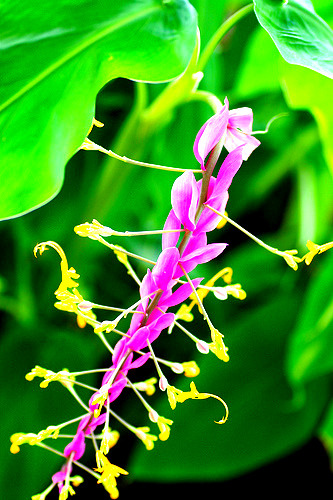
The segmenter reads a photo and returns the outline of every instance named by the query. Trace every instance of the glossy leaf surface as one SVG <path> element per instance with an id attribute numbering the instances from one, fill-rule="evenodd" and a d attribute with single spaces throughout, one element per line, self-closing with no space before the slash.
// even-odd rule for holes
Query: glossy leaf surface
<path id="1" fill-rule="evenodd" d="M 281 54 L 287 62 L 307 67 L 322 74 L 331 78 L 333 77 L 333 32 L 327 23 L 319 16 L 315 12 L 310 0 L 289 0 L 285 1 L 275 0 L 254 0 L 255 12 L 259 22 L 270 35 Z"/>
<path id="2" fill-rule="evenodd" d="M 0 172 L 1 219 L 24 213 L 50 200 L 62 186 L 66 162 L 81 145 L 91 124 L 94 113 L 96 94 L 107 82 L 118 77 L 155 82 L 172 79 L 184 71 L 195 45 L 196 35 L 196 13 L 186 0 L 144 0 L 113 2 L 104 0 L 72 2 L 62 1 L 56 3 L 48 0 L 38 7 L 25 0 L 4 3 L 1 7 L 0 14 L 1 43 L 0 66 L 7 69 L 1 75 L 0 92 L 1 167 Z"/>

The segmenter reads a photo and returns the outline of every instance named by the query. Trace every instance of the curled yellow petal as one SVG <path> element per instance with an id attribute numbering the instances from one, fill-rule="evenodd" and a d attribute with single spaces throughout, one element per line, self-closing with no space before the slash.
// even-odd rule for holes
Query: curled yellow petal
<path id="1" fill-rule="evenodd" d="M 169 391 L 172 396 L 172 405 L 170 404 L 171 408 L 174 409 L 177 402 L 182 403 L 189 399 L 205 399 L 212 398 L 216 399 L 222 403 L 225 409 L 226 414 L 223 418 L 218 421 L 213 421 L 218 424 L 225 423 L 229 415 L 228 407 L 224 400 L 220 397 L 216 395 L 208 393 L 200 393 L 197 389 L 193 380 L 190 384 L 190 391 L 184 392 L 172 386 L 169 386 L 168 398 L 169 396 Z M 170 402 L 170 397 L 168 401 Z"/>
<path id="2" fill-rule="evenodd" d="M 73 267 L 69 268 L 67 259 L 64 251 L 60 245 L 55 242 L 51 241 L 47 241 L 37 244 L 34 249 L 34 254 L 37 258 L 37 253 L 41 254 L 50 247 L 54 249 L 57 252 L 61 259 L 61 264 L 60 262 L 62 276 L 62 280 L 58 288 L 55 292 L 55 296 L 62 292 L 66 292 L 68 288 L 74 288 L 80 286 L 75 280 L 81 276 L 77 273 Z"/>

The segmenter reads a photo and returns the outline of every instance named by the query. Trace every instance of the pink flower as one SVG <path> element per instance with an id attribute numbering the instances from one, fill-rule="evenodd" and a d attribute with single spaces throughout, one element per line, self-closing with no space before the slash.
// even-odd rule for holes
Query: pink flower
<path id="1" fill-rule="evenodd" d="M 196 181 L 193 172 L 188 171 L 177 178 L 173 184 L 171 197 L 172 207 L 164 226 L 164 230 L 179 230 L 182 226 L 188 231 L 192 231 L 194 235 L 198 233 L 208 232 L 214 229 L 220 220 L 222 218 L 207 208 L 204 208 L 197 223 L 195 221 L 195 215 L 197 210 L 202 181 Z M 211 177 L 208 190 L 206 203 L 220 212 L 224 213 L 228 198 L 228 189 L 230 186 L 233 178 L 241 166 L 243 159 L 243 151 L 244 145 L 241 145 L 228 154 L 218 172 L 217 178 Z M 162 247 L 165 252 L 170 247 L 175 247 L 179 238 L 180 232 L 176 231 L 173 233 L 165 233 L 162 237 Z M 174 258 L 173 263 L 177 260 Z"/>
<path id="2" fill-rule="evenodd" d="M 79 431 L 75 436 L 71 442 L 65 447 L 64 452 L 64 457 L 69 457 L 74 451 L 74 460 L 78 460 L 83 456 L 85 449 L 85 435 L 83 431 Z"/>
<path id="3" fill-rule="evenodd" d="M 231 152 L 239 146 L 244 145 L 242 153 L 243 160 L 247 160 L 254 149 L 260 145 L 260 141 L 252 136 L 253 114 L 252 110 L 246 107 L 229 110 L 229 103 L 227 98 L 225 98 L 224 105 L 221 110 L 210 118 L 200 129 L 195 139 L 193 150 L 195 157 L 201 165 L 202 170 L 205 170 L 205 160 L 208 155 L 220 140 L 224 138 L 224 145 L 228 152 Z"/>
<path id="4" fill-rule="evenodd" d="M 225 104 L 220 111 L 211 117 L 200 129 L 196 137 L 194 144 L 193 151 L 196 158 L 201 165 L 202 170 L 206 170 L 204 164 L 207 156 L 227 132 L 227 128 L 229 115 L 229 104 L 227 98 L 225 98 Z"/>
<path id="5" fill-rule="evenodd" d="M 104 424 L 106 418 L 106 414 L 105 413 L 96 418 L 90 413 L 89 413 L 84 417 L 83 417 L 78 426 L 77 431 L 78 432 L 83 431 L 85 436 L 89 435 L 90 434 L 95 430 L 97 426 Z"/>
<path id="6" fill-rule="evenodd" d="M 173 275 L 179 259 L 179 252 L 177 248 L 173 247 L 170 247 L 163 250 L 159 256 L 155 265 L 152 271 L 151 276 L 157 288 L 161 290 L 166 290 L 173 285 L 172 280 Z"/>
<path id="7" fill-rule="evenodd" d="M 200 194 L 198 188 L 196 180 L 192 171 L 187 171 L 177 178 L 172 186 L 171 195 L 171 202 L 175 215 L 182 224 L 186 230 L 193 231 L 195 228 L 195 216 Z"/>
<path id="8" fill-rule="evenodd" d="M 238 147 L 242 145 L 244 146 L 242 152 L 243 160 L 247 160 L 251 153 L 255 149 L 260 145 L 260 141 L 251 135 L 252 133 L 253 117 L 253 113 L 251 109 L 246 107 L 238 108 L 229 112 L 229 117 L 226 136 L 224 145 L 229 152 L 233 151 Z"/>
<path id="9" fill-rule="evenodd" d="M 59 492 L 60 494 L 62 490 L 66 479 L 67 473 L 70 474 L 72 471 L 72 467 L 71 463 L 65 463 L 61 468 L 61 470 L 56 473 L 52 475 L 52 481 L 53 483 L 58 485 Z"/>

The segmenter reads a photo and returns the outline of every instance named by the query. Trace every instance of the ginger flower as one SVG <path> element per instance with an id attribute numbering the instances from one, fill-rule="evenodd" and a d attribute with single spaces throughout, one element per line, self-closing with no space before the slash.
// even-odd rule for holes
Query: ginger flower
<path id="1" fill-rule="evenodd" d="M 309 240 L 308 240 L 306 245 L 309 251 L 301 260 L 304 260 L 307 265 L 309 265 L 312 261 L 315 255 L 322 253 L 327 250 L 333 248 L 333 242 L 331 242 L 321 245 L 316 244 Z"/>
<path id="2" fill-rule="evenodd" d="M 145 426 L 144 427 L 140 427 L 136 428 L 136 432 L 135 433 L 138 438 L 142 441 L 148 451 L 152 450 L 154 447 L 154 443 L 158 438 L 154 435 L 149 433 L 150 429 L 149 427 Z"/>
<path id="3" fill-rule="evenodd" d="M 196 137 L 194 144 L 193 151 L 196 158 L 201 165 L 202 170 L 205 170 L 205 159 L 217 144 L 221 141 L 229 153 L 236 149 L 237 147 L 242 146 L 242 156 L 243 160 L 247 160 L 253 150 L 259 146 L 261 142 L 252 136 L 253 113 L 251 109 L 246 107 L 229 110 L 229 103 L 227 98 L 225 98 L 223 107 L 204 124 L 200 129 Z"/>
<path id="4" fill-rule="evenodd" d="M 200 371 L 200 369 L 195 361 L 187 361 L 189 362 L 185 362 L 181 363 L 184 370 L 184 373 L 185 377 L 195 377 L 199 375 Z"/>
<path id="5" fill-rule="evenodd" d="M 173 421 L 162 416 L 158 416 L 157 423 L 160 432 L 159 437 L 160 441 L 165 441 L 169 438 L 170 434 L 170 427 L 173 423 Z"/>
<path id="6" fill-rule="evenodd" d="M 215 328 L 214 327 L 211 331 L 211 337 L 213 342 L 209 344 L 208 343 L 210 351 L 214 353 L 218 358 L 225 362 L 229 361 L 229 356 L 227 353 L 228 349 L 225 345 L 223 341 L 223 335 Z"/>
<path id="7" fill-rule="evenodd" d="M 172 386 L 168 386 L 167 391 L 169 402 L 172 409 L 175 409 L 177 403 L 182 403 L 189 399 L 206 399 L 211 397 L 218 400 L 222 403 L 225 409 L 226 414 L 223 418 L 218 421 L 213 421 L 218 424 L 224 424 L 228 418 L 229 412 L 228 407 L 222 398 L 213 394 L 207 393 L 199 393 L 193 381 L 190 384 L 190 391 L 185 392 Z"/>
<path id="8" fill-rule="evenodd" d="M 121 475 L 119 474 L 127 475 L 128 473 L 127 471 L 115 465 L 111 464 L 104 454 L 97 450 L 96 455 L 97 463 L 99 464 L 98 468 L 93 469 L 102 474 L 100 478 L 97 482 L 103 485 L 107 492 L 110 493 L 110 497 L 113 499 L 117 499 L 119 496 L 119 492 L 117 488 L 117 483 L 116 479 Z"/>
<path id="9" fill-rule="evenodd" d="M 102 432 L 102 436 L 103 436 L 100 447 L 100 451 L 105 455 L 108 453 L 111 448 L 115 446 L 119 439 L 120 435 L 120 433 L 116 430 L 111 430 L 109 426 L 107 429 L 103 429 Z"/>

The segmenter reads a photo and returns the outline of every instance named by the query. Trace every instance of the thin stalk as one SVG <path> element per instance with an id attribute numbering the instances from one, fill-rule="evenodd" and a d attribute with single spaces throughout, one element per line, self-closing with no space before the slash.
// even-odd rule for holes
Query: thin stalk
<path id="1" fill-rule="evenodd" d="M 217 30 L 213 35 L 202 52 L 197 66 L 197 71 L 203 71 L 209 59 L 214 51 L 221 40 L 229 30 L 235 26 L 240 20 L 253 11 L 254 5 L 252 3 L 243 7 L 237 11 L 224 22 Z"/>
<path id="2" fill-rule="evenodd" d="M 96 473 L 91 469 L 87 467 L 81 463 L 77 461 L 73 460 L 73 462 L 72 463 L 84 470 L 98 479 L 100 478 L 100 475 Z M 66 458 L 63 453 L 62 453 L 55 449 L 43 443 L 36 443 L 36 445 L 47 450 L 52 452 L 64 458 Z"/>
<path id="3" fill-rule="evenodd" d="M 241 226 L 238 223 L 231 219 L 229 217 L 210 206 L 206 204 L 205 206 L 211 210 L 218 215 L 222 217 L 228 222 L 254 241 L 261 246 L 272 253 L 282 256 L 284 256 L 285 252 L 279 250 L 267 244 L 257 237 Z"/>

